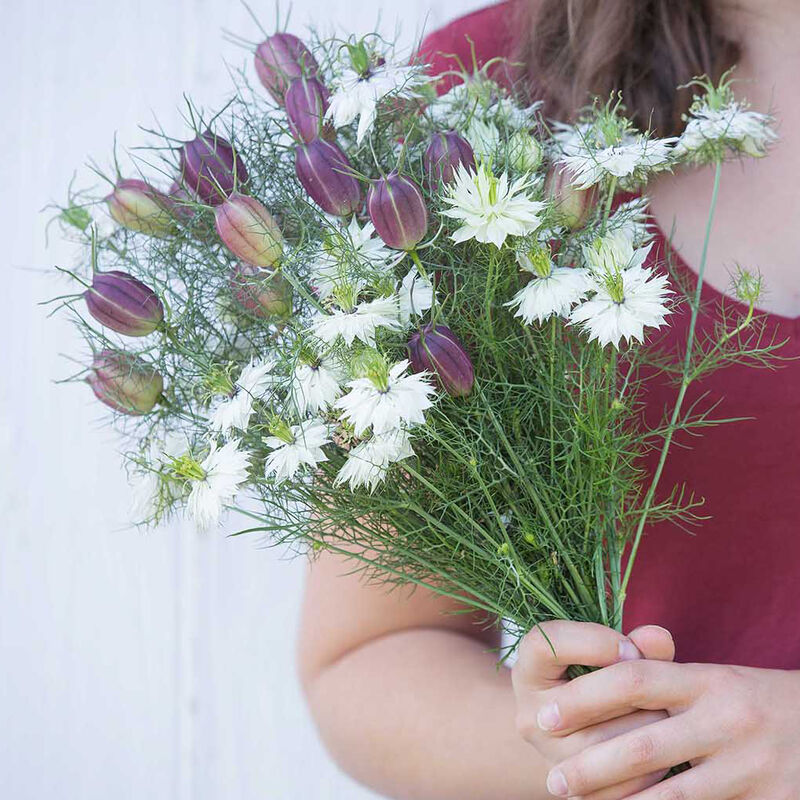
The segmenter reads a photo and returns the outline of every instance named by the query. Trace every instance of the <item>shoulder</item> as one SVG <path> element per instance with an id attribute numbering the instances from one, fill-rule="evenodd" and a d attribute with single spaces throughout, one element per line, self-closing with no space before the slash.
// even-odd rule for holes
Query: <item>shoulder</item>
<path id="1" fill-rule="evenodd" d="M 443 75 L 451 70 L 473 69 L 473 57 L 479 68 L 494 58 L 512 58 L 516 48 L 520 17 L 526 0 L 505 0 L 463 16 L 432 32 L 423 39 L 418 52 L 419 56 L 430 65 L 432 74 Z M 452 85 L 453 79 L 443 77 L 440 88 L 443 92 Z"/>

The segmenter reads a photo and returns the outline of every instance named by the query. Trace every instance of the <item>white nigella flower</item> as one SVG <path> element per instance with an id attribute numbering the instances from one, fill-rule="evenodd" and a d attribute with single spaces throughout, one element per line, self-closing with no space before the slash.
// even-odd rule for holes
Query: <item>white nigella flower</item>
<path id="1" fill-rule="evenodd" d="M 697 161 L 713 160 L 716 155 L 723 156 L 724 150 L 729 149 L 754 157 L 761 157 L 765 155 L 769 146 L 779 139 L 773 128 L 774 119 L 769 115 L 748 110 L 745 106 L 731 98 L 724 107 L 716 108 L 702 102 L 693 106 L 685 129 L 679 139 L 675 149 L 675 155 Z"/>
<path id="2" fill-rule="evenodd" d="M 495 177 L 487 165 L 481 164 L 475 173 L 461 164 L 456 171 L 455 179 L 444 199 L 452 207 L 442 212 L 445 216 L 462 221 L 462 226 L 451 236 L 457 243 L 473 239 L 483 243 L 492 243 L 500 249 L 508 236 L 523 236 L 534 232 L 540 227 L 542 220 L 540 213 L 546 204 L 530 199 L 525 190 L 530 186 L 526 178 L 519 179 L 510 184 L 507 173 L 502 174 L 499 178 Z"/>
<path id="3" fill-rule="evenodd" d="M 565 153 L 559 162 L 573 173 L 573 185 L 581 189 L 586 189 L 608 178 L 622 179 L 623 185 L 635 184 L 649 173 L 669 168 L 675 138 L 654 139 L 642 134 L 626 134 L 619 142 L 609 146 L 594 147 L 587 138 L 579 148 L 575 140 L 569 142 L 568 147 L 571 153 Z"/>
<path id="4" fill-rule="evenodd" d="M 466 83 L 461 82 L 454 85 L 446 92 L 438 96 L 428 105 L 426 110 L 433 123 L 434 128 L 441 129 L 458 129 L 462 118 L 471 104 L 469 88 Z"/>
<path id="5" fill-rule="evenodd" d="M 434 299 L 434 288 L 428 280 L 419 274 L 415 264 L 405 276 L 399 285 L 398 290 L 400 321 L 404 326 L 408 325 L 412 317 L 419 316 L 432 307 Z"/>
<path id="6" fill-rule="evenodd" d="M 396 428 L 381 434 L 374 434 L 369 439 L 358 444 L 349 454 L 335 480 L 336 484 L 348 483 L 353 490 L 361 486 L 369 486 L 370 491 L 374 491 L 378 484 L 385 479 L 389 466 L 394 463 L 414 455 L 408 430 Z"/>
<path id="7" fill-rule="evenodd" d="M 342 410 L 342 418 L 352 424 L 357 436 L 372 427 L 373 433 L 384 433 L 394 428 L 424 424 L 424 412 L 434 404 L 430 398 L 436 391 L 424 374 L 405 374 L 409 364 L 406 359 L 397 363 L 387 370 L 376 368 L 369 377 L 355 379 L 347 384 L 350 391 L 335 402 L 334 406 Z"/>
<path id="8" fill-rule="evenodd" d="M 543 101 L 537 101 L 532 104 L 527 106 L 523 106 L 516 102 L 514 98 L 509 96 L 501 96 L 497 101 L 493 109 L 496 113 L 496 115 L 504 120 L 507 126 L 515 130 L 524 129 L 530 129 L 535 124 L 537 113 L 543 105 Z"/>
<path id="9" fill-rule="evenodd" d="M 349 347 L 357 338 L 369 346 L 374 346 L 376 330 L 381 326 L 395 331 L 401 329 L 399 318 L 399 302 L 396 294 L 360 303 L 347 310 L 335 308 L 328 314 L 318 314 L 311 320 L 311 329 L 316 336 L 325 343 L 333 344 L 340 336 Z"/>
<path id="10" fill-rule="evenodd" d="M 583 255 L 589 271 L 600 280 L 629 268 L 643 265 L 652 249 L 652 245 L 636 248 L 629 232 L 623 229 L 611 230 L 591 244 L 583 247 Z"/>
<path id="11" fill-rule="evenodd" d="M 164 479 L 164 471 L 173 459 L 186 452 L 190 448 L 186 434 L 182 432 L 170 431 L 163 436 L 153 439 L 145 452 L 127 457 L 131 468 L 130 481 L 133 492 L 132 515 L 137 522 L 157 523 L 180 493 L 175 482 Z"/>
<path id="12" fill-rule="evenodd" d="M 494 157 L 500 146 L 501 139 L 500 132 L 496 124 L 491 121 L 486 121 L 474 114 L 464 129 L 464 136 L 472 147 L 476 157 L 488 160 Z"/>
<path id="13" fill-rule="evenodd" d="M 268 478 L 273 476 L 277 482 L 282 482 L 293 477 L 302 466 L 315 467 L 317 464 L 328 460 L 322 447 L 330 442 L 330 428 L 322 420 L 314 418 L 292 426 L 281 423 L 270 427 L 276 435 L 265 437 L 264 443 L 273 450 L 267 457 L 265 463 L 265 474 Z"/>
<path id="14" fill-rule="evenodd" d="M 518 307 L 514 317 L 521 317 L 525 323 L 531 324 L 535 321 L 541 323 L 554 315 L 567 317 L 573 306 L 585 298 L 589 288 L 585 269 L 554 266 L 546 250 L 540 249 L 527 254 L 518 254 L 518 262 L 522 268 L 535 275 L 505 306 Z"/>
<path id="15" fill-rule="evenodd" d="M 338 284 L 344 281 L 365 280 L 384 277 L 390 274 L 398 255 L 389 249 L 379 237 L 375 236 L 375 227 L 369 220 L 361 228 L 355 214 L 347 227 L 329 237 L 314 266 L 314 285 L 321 300 L 327 298 Z"/>
<path id="16" fill-rule="evenodd" d="M 274 366 L 274 361 L 252 361 L 244 367 L 234 385 L 234 394 L 218 403 L 212 412 L 209 421 L 209 427 L 212 433 L 225 436 L 234 428 L 242 431 L 246 431 L 253 413 L 254 400 L 263 398 L 270 386 L 274 384 L 276 378 L 270 374 Z"/>
<path id="17" fill-rule="evenodd" d="M 667 287 L 667 274 L 658 274 L 641 264 L 649 248 L 634 249 L 624 234 L 608 234 L 605 243 L 584 249 L 588 260 L 593 261 L 589 273 L 589 291 L 594 293 L 591 298 L 574 308 L 570 315 L 570 323 L 580 325 L 589 335 L 590 341 L 595 339 L 603 346 L 611 343 L 617 350 L 622 339 L 643 342 L 644 327 L 661 327 L 669 311 L 665 300 L 671 292 Z"/>
<path id="18" fill-rule="evenodd" d="M 372 125 L 376 116 L 378 103 L 388 97 L 412 97 L 417 88 L 428 81 L 423 68 L 419 66 L 399 66 L 386 64 L 382 66 L 368 68 L 364 74 L 348 67 L 333 84 L 333 91 L 326 117 L 332 120 L 336 128 L 340 128 L 351 123 L 358 117 L 357 142 L 360 144 Z"/>
<path id="19" fill-rule="evenodd" d="M 585 150 L 587 146 L 587 141 L 591 134 L 591 123 L 585 122 L 574 124 L 569 124 L 558 121 L 551 121 L 552 135 L 551 140 L 554 150 L 551 154 L 555 161 L 563 157 L 577 155 Z"/>
<path id="20" fill-rule="evenodd" d="M 610 232 L 619 231 L 627 237 L 634 248 L 638 248 L 648 243 L 653 237 L 652 232 L 648 224 L 650 217 L 648 210 L 649 201 L 647 197 L 641 196 L 620 204 L 608 220 L 606 229 Z"/>
<path id="21" fill-rule="evenodd" d="M 325 357 L 310 363 L 299 362 L 293 371 L 291 386 L 291 395 L 298 412 L 302 416 L 308 413 L 315 414 L 328 408 L 341 393 L 340 383 L 343 379 L 342 370 L 332 357 Z"/>
<path id="22" fill-rule="evenodd" d="M 209 452 L 205 459 L 199 464 L 187 456 L 180 460 L 181 467 L 176 470 L 191 481 L 191 489 L 188 499 L 188 510 L 200 528 L 205 529 L 218 524 L 225 504 L 234 498 L 240 485 L 247 480 L 250 457 L 249 453 L 240 449 L 241 443 L 239 439 L 233 439 L 219 448 L 215 442 L 211 443 Z"/>

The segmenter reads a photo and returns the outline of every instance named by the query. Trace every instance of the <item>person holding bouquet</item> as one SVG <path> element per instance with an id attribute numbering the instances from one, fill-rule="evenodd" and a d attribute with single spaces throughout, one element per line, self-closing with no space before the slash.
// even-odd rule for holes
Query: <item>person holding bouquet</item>
<path id="1" fill-rule="evenodd" d="M 701 260 L 708 262 L 701 296 L 708 304 L 731 302 L 728 276 L 737 262 L 758 266 L 771 290 L 758 301 L 768 326 L 784 344 L 780 369 L 755 371 L 736 366 L 705 377 L 696 391 L 724 399 L 720 416 L 747 421 L 713 428 L 674 452 L 664 472 L 669 483 L 688 483 L 705 498 L 703 531 L 696 537 L 665 523 L 647 531 L 628 592 L 625 634 L 599 624 L 552 620 L 525 635 L 513 671 L 496 668 L 498 634 L 482 614 L 464 614 L 458 601 L 422 589 L 387 591 L 360 578 L 342 554 L 321 553 L 310 569 L 299 647 L 300 672 L 319 730 L 336 760 L 357 779 L 394 798 L 446 799 L 579 797 L 588 800 L 790 800 L 800 793 L 800 555 L 797 457 L 800 451 L 800 328 L 796 175 L 800 174 L 800 95 L 798 88 L 800 9 L 785 0 L 510 0 L 469 15 L 428 36 L 421 49 L 449 89 L 451 70 L 491 63 L 498 81 L 522 71 L 533 99 L 544 99 L 546 115 L 569 120 L 592 98 L 618 91 L 637 126 L 670 138 L 683 133 L 691 91 L 673 92 L 702 74 L 717 79 L 735 65 L 733 86 L 758 107 L 775 109 L 781 135 L 769 158 L 724 164 L 712 244 L 703 241 L 715 170 L 702 165 L 661 173 L 647 185 L 651 213 L 658 225 L 655 249 L 691 279 Z M 675 397 L 675 385 L 650 388 L 645 403 L 656 414 Z M 689 316 L 678 311 L 668 336 L 685 334 Z M 598 669 L 568 681 L 567 670 L 574 663 Z M 686 762 L 692 767 L 664 780 L 670 769 Z"/>

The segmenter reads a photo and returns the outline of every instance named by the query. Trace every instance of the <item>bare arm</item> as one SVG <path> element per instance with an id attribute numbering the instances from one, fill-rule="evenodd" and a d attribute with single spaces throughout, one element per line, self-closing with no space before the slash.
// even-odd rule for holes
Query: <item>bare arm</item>
<path id="1" fill-rule="evenodd" d="M 369 585 L 355 575 L 346 575 L 354 566 L 339 557 L 324 553 L 310 568 L 301 627 L 299 660 L 302 680 L 322 738 L 342 768 L 362 782 L 392 797 L 434 800 L 497 798 L 535 800 L 549 796 L 544 788 L 548 766 L 534 748 L 523 740 L 515 727 L 516 707 L 509 669 L 496 667 L 496 655 L 488 651 L 498 643 L 497 630 L 483 630 L 475 616 L 443 614 L 456 608 L 455 602 L 420 589 L 412 593 L 402 588 L 388 594 L 385 587 Z"/>

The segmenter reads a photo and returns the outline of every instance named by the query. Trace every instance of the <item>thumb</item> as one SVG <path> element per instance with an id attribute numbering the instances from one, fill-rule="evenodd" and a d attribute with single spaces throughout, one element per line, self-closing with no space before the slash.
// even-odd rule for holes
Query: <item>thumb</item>
<path id="1" fill-rule="evenodd" d="M 628 637 L 637 647 L 645 659 L 664 661 L 673 661 L 675 657 L 675 645 L 671 633 L 663 627 L 655 625 L 644 625 L 636 628 L 628 633 Z"/>

